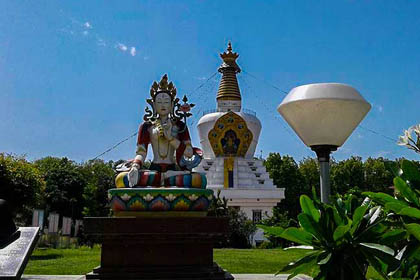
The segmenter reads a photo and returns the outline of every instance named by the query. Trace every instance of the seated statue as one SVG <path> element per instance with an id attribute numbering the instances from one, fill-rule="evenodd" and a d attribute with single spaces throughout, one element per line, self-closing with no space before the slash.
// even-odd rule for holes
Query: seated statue
<path id="1" fill-rule="evenodd" d="M 189 132 L 186 123 L 187 117 L 191 116 L 190 109 L 195 105 L 187 103 L 188 99 L 184 95 L 183 104 L 179 104 L 179 98 L 176 97 L 176 89 L 171 81 L 169 84 L 166 73 L 159 83 L 154 82 L 150 91 L 151 98 L 146 100 L 152 108 L 152 112 L 149 108 L 145 109 L 146 113 L 144 117 L 144 122 L 140 125 L 138 133 L 136 155 L 134 159 L 126 162 L 118 166 L 116 170 L 120 172 L 116 178 L 116 188 L 169 187 L 192 188 L 205 189 L 207 182 L 204 174 L 192 172 L 191 170 L 199 164 L 202 157 L 202 153 L 200 149 L 192 147 Z M 149 144 L 151 144 L 153 152 L 153 160 L 148 171 L 141 168 L 146 158 Z"/>

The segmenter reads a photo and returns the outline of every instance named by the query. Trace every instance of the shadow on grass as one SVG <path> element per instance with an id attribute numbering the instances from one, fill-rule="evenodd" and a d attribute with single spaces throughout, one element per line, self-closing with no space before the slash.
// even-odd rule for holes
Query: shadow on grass
<path id="1" fill-rule="evenodd" d="M 64 257 L 60 254 L 49 254 L 47 255 L 36 256 L 32 256 L 31 255 L 30 260 L 48 260 L 61 258 Z"/>

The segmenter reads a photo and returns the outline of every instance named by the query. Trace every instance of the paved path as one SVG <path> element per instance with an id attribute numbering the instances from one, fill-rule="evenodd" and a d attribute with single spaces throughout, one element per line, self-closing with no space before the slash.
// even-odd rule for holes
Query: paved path
<path id="1" fill-rule="evenodd" d="M 22 280 L 84 280 L 85 278 L 84 276 L 78 275 L 23 275 Z M 235 279 L 236 280 L 286 280 L 288 276 L 284 274 L 276 276 L 272 274 L 235 274 L 233 275 Z M 298 276 L 292 279 L 296 280 L 309 280 L 312 278 L 305 276 Z"/>

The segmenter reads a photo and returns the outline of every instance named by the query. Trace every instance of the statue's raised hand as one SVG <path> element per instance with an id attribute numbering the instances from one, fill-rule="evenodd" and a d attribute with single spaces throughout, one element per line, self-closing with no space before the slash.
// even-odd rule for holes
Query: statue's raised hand
<path id="1" fill-rule="evenodd" d="M 172 135 L 172 124 L 169 120 L 167 123 L 162 124 L 163 132 L 165 138 L 169 141 L 171 141 L 174 137 Z"/>

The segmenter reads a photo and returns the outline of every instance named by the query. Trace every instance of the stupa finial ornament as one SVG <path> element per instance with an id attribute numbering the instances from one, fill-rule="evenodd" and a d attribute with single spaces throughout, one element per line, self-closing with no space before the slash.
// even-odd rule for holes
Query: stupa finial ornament
<path id="1" fill-rule="evenodd" d="M 230 40 L 228 43 L 228 46 L 227 51 L 230 52 L 232 51 L 232 47 L 231 42 Z"/>
<path id="2" fill-rule="evenodd" d="M 239 56 L 239 54 L 235 52 L 232 52 L 232 45 L 230 41 L 228 43 L 227 51 L 223 52 L 220 56 L 222 58 L 223 62 L 223 63 L 219 68 L 219 72 L 224 72 L 222 71 L 226 68 L 233 67 L 236 73 L 238 73 L 242 71 L 236 63 L 236 60 Z"/>

